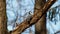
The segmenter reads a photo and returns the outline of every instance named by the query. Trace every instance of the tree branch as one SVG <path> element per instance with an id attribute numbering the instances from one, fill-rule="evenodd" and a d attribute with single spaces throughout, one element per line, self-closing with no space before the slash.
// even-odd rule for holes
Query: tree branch
<path id="1" fill-rule="evenodd" d="M 34 15 L 32 15 L 32 17 L 31 17 L 30 21 L 24 20 L 20 25 L 16 27 L 16 29 L 12 31 L 11 34 L 21 34 L 26 29 L 34 24 L 37 23 L 38 20 L 41 19 L 42 16 L 47 12 L 48 9 L 51 7 L 51 5 L 55 3 L 56 0 L 50 0 L 46 3 L 43 8 L 38 11 L 37 13 L 34 14 Z M 42 14 L 41 12 L 43 12 Z M 30 23 L 29 22 L 30 22 Z M 29 24 L 28 23 L 29 23 Z"/>

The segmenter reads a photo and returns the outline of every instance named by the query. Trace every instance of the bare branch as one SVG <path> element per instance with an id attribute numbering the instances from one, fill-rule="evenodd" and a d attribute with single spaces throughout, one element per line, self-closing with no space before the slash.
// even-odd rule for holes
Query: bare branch
<path id="1" fill-rule="evenodd" d="M 38 11 L 38 13 L 36 13 L 33 15 L 32 16 L 30 20 L 31 21 L 28 21 L 24 20 L 20 25 L 16 27 L 17 28 L 10 33 L 12 34 L 20 34 L 26 29 L 36 23 L 37 23 L 38 20 L 41 19 L 41 18 L 47 11 L 51 6 L 51 5 L 55 3 L 56 0 L 49 0 L 44 6 L 43 8 Z M 30 24 L 27 23 L 31 22 L 30 23 Z M 42 12 L 44 13 L 41 13 Z"/>

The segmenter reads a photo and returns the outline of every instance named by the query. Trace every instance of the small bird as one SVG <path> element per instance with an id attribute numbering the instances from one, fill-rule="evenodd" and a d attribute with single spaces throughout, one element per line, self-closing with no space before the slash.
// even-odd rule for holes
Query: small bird
<path id="1" fill-rule="evenodd" d="M 28 17 L 27 15 L 26 19 L 28 22 L 29 25 L 30 23 L 30 21 L 32 17 L 32 12 L 30 10 L 28 13 Z"/>

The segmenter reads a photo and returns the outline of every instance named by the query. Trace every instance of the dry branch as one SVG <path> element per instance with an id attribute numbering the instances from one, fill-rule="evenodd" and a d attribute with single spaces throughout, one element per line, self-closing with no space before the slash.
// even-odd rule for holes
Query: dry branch
<path id="1" fill-rule="evenodd" d="M 17 28 L 10 33 L 12 34 L 20 34 L 26 29 L 36 23 L 37 23 L 38 20 L 41 19 L 41 18 L 47 11 L 51 6 L 51 5 L 55 3 L 56 0 L 50 0 L 44 5 L 45 6 L 41 9 L 31 17 L 30 21 L 26 21 L 26 20 L 22 22 L 19 26 L 15 27 Z M 42 12 L 44 13 L 41 13 Z M 29 22 L 30 22 L 30 23 L 29 24 Z"/>

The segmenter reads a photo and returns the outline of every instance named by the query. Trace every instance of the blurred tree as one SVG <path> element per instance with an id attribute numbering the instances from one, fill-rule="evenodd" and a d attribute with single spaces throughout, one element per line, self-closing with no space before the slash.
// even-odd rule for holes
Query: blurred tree
<path id="1" fill-rule="evenodd" d="M 7 0 L 0 0 L 0 34 L 7 34 L 7 21 L 6 10 L 6 2 L 5 1 Z"/>
<path id="2" fill-rule="evenodd" d="M 60 5 L 57 6 L 49 9 L 47 15 L 48 19 L 47 20 L 49 23 L 49 24 L 48 28 L 52 29 L 53 33 L 57 34 L 58 33 L 60 32 L 59 23 L 60 25 L 60 19 L 59 21 L 60 17 L 59 14 L 60 16 Z M 52 30 L 48 31 L 51 33 L 50 31 Z M 49 20 L 50 21 L 48 21 L 48 20 Z M 49 26 L 50 26 L 50 27 L 49 28 Z M 55 27 L 56 27 L 56 28 L 55 29 Z M 57 29 L 57 30 L 56 31 L 56 29 Z"/>
<path id="3" fill-rule="evenodd" d="M 56 6 L 56 7 L 49 9 L 49 12 L 48 12 L 49 14 L 47 15 L 48 16 L 48 18 L 51 22 L 54 22 L 56 26 L 56 22 L 59 20 L 59 17 L 60 17 L 59 15 L 60 14 L 59 11 L 60 11 L 58 7 L 60 6 Z M 59 17 L 58 17 L 59 16 Z M 58 18 L 57 17 L 58 17 Z"/>
<path id="4" fill-rule="evenodd" d="M 35 24 L 35 34 L 46 34 L 46 14 L 44 14 L 42 18 L 38 21 L 39 22 Z M 46 0 L 35 0 L 35 4 L 36 2 L 35 7 L 35 12 L 34 10 L 35 13 L 39 11 L 40 8 L 41 10 L 43 6 L 46 2 Z M 41 13 L 43 13 L 42 11 Z"/>

